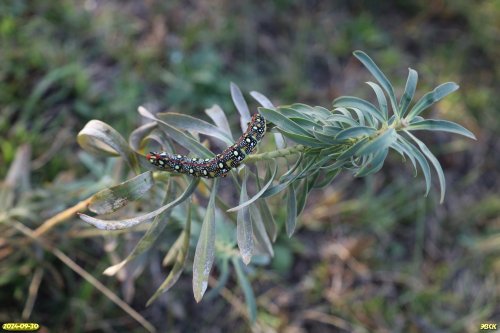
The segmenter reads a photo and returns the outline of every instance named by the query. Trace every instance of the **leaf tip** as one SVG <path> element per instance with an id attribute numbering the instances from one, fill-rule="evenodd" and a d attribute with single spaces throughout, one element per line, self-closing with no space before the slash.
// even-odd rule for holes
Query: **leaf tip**
<path id="1" fill-rule="evenodd" d="M 127 262 L 127 260 L 123 260 L 123 261 L 115 265 L 109 267 L 104 270 L 103 273 L 104 275 L 111 276 L 115 275 L 119 270 L 123 268 L 123 267 Z"/>
<path id="2" fill-rule="evenodd" d="M 357 57 L 364 55 L 365 55 L 365 52 L 364 52 L 360 50 L 354 50 L 352 54 Z"/>
<path id="3" fill-rule="evenodd" d="M 242 258 L 243 263 L 248 266 L 249 262 L 250 264 L 251 259 L 251 255 L 243 255 Z"/>

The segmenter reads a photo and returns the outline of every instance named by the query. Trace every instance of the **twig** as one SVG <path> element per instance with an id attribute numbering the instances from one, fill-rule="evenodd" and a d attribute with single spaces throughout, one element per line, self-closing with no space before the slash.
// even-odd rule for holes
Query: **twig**
<path id="1" fill-rule="evenodd" d="M 90 197 L 65 210 L 50 218 L 44 222 L 38 228 L 33 231 L 33 237 L 37 238 L 45 233 L 57 225 L 74 216 L 78 212 L 86 209 L 88 206 L 92 197 Z"/>
<path id="2" fill-rule="evenodd" d="M 257 154 L 247 156 L 243 162 L 244 164 L 254 163 L 258 161 L 265 160 L 274 159 L 278 157 L 284 157 L 302 152 L 309 148 L 300 144 L 295 146 L 283 149 Z"/>
<path id="3" fill-rule="evenodd" d="M 29 294 L 24 308 L 22 314 L 22 319 L 24 320 L 28 320 L 32 312 L 35 301 L 38 294 L 38 290 L 42 280 L 44 272 L 43 268 L 39 267 L 37 267 L 34 274 L 31 282 L 29 288 Z"/>
<path id="4" fill-rule="evenodd" d="M 156 332 L 156 328 L 141 315 L 120 298 L 108 288 L 61 251 L 59 249 L 55 248 L 48 242 L 36 237 L 34 231 L 19 222 L 13 222 L 13 226 L 27 236 L 31 238 L 41 245 L 45 250 L 49 251 L 65 264 L 71 269 L 92 285 L 107 297 L 138 322 L 149 332 Z"/>

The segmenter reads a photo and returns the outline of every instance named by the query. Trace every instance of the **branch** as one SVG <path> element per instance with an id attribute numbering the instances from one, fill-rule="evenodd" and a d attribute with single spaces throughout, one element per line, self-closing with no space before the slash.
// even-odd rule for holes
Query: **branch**
<path id="1" fill-rule="evenodd" d="M 247 156 L 243 162 L 243 163 L 247 164 L 254 163 L 258 161 L 274 159 L 280 157 L 284 157 L 306 151 L 309 148 L 305 146 L 300 144 L 295 146 L 283 149 L 257 154 Z"/>

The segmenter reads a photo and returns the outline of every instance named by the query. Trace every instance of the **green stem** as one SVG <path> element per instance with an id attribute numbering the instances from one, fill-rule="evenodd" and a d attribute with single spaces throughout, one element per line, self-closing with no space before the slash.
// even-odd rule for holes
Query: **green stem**
<path id="1" fill-rule="evenodd" d="M 284 157 L 302 152 L 304 152 L 308 147 L 300 144 L 295 146 L 283 149 L 257 154 L 247 156 L 243 162 L 243 163 L 247 164 L 254 163 L 258 161 L 274 159 L 278 157 Z"/>

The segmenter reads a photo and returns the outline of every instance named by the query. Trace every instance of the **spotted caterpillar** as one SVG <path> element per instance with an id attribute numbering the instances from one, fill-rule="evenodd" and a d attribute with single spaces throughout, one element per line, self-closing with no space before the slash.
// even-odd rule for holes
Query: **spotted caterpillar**
<path id="1" fill-rule="evenodd" d="M 153 165 L 163 170 L 171 172 L 177 172 L 190 175 L 196 177 L 212 178 L 219 177 L 225 177 L 230 170 L 239 166 L 247 155 L 253 152 L 265 133 L 266 129 L 266 120 L 259 114 L 254 114 L 250 121 L 246 130 L 242 135 L 235 143 L 213 158 L 209 159 L 193 158 L 181 155 L 173 155 L 163 152 L 151 152 L 145 156 Z"/>

